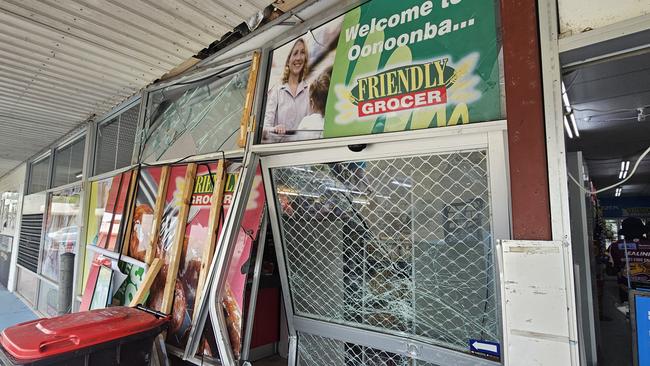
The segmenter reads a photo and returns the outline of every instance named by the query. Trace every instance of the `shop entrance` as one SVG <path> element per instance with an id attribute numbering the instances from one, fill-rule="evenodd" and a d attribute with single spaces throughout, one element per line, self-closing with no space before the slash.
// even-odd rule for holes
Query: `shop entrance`
<path id="1" fill-rule="evenodd" d="M 644 155 L 650 145 L 650 53 L 629 52 L 610 58 L 596 58 L 590 62 L 574 62 L 580 52 L 586 54 L 596 46 L 563 54 L 563 100 L 569 186 L 572 236 L 582 358 L 584 365 L 633 365 L 634 343 L 633 335 L 634 315 L 630 316 L 629 289 L 650 290 L 650 246 L 648 230 L 650 221 L 650 158 Z"/>
<path id="2" fill-rule="evenodd" d="M 451 137 L 451 131 L 438 132 L 448 135 L 434 138 L 414 138 L 408 141 L 319 149 L 262 158 L 268 197 L 276 198 L 270 204 L 270 214 L 282 278 L 290 334 L 292 338 L 289 364 L 332 365 L 501 365 L 498 352 L 502 337 L 500 287 L 495 248 L 497 240 L 509 238 L 507 175 L 503 124 L 498 123 L 488 132 L 462 134 Z M 497 352 L 470 353 L 472 340 L 481 342 Z"/>

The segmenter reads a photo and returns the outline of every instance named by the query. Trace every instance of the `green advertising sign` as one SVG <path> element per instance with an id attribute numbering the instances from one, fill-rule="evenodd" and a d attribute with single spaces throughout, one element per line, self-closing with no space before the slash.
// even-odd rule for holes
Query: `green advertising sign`
<path id="1" fill-rule="evenodd" d="M 500 45 L 497 30 L 497 4 L 493 1 L 471 0 L 399 1 L 373 0 L 273 51 L 262 139 L 263 143 L 293 141 L 430 128 L 502 119 L 499 55 Z"/>

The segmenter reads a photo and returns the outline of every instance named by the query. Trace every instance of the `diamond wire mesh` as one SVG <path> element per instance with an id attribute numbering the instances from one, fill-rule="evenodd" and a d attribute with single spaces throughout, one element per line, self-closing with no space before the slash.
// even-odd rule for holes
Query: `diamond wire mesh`
<path id="1" fill-rule="evenodd" d="M 500 340 L 498 322 L 491 228 L 489 185 L 486 150 L 478 150 L 433 155 L 276 168 L 271 171 L 279 201 L 284 250 L 294 309 L 297 315 L 414 338 L 465 352 L 469 339 Z"/>
<path id="2" fill-rule="evenodd" d="M 368 347 L 304 333 L 298 333 L 298 365 L 301 366 L 436 366 L 436 365 L 419 360 L 406 356 Z"/>

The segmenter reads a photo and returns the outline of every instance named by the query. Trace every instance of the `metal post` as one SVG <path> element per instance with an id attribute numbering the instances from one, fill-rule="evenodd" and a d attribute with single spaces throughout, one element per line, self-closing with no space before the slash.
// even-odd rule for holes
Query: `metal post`
<path id="1" fill-rule="evenodd" d="M 558 17 L 557 2 L 553 0 L 537 0 L 539 45 L 541 50 L 541 66 L 543 101 L 545 121 L 547 164 L 547 175 L 552 237 L 555 240 L 563 241 L 568 248 L 571 244 L 569 198 L 562 107 L 560 65 L 558 43 Z M 568 328 L 571 365 L 580 365 L 575 287 L 573 267 L 573 253 L 569 250 L 563 264 L 564 270 L 566 274 L 567 306 L 569 317 Z M 511 16 L 517 17 L 517 13 Z"/>
<path id="2" fill-rule="evenodd" d="M 67 252 L 60 255 L 59 280 L 58 303 L 58 307 L 57 311 L 59 315 L 70 313 L 72 309 L 74 268 L 75 258 L 75 254 L 73 253 Z"/>

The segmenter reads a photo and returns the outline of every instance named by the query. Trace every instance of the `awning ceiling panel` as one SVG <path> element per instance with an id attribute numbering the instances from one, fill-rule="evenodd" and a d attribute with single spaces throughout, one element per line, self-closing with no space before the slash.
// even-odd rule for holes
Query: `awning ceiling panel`
<path id="1" fill-rule="evenodd" d="M 101 116 L 117 104 L 180 64 L 270 4 L 272 0 L 56 0 L 0 0 L 0 176 L 31 156 L 40 151 L 92 116 Z"/>

